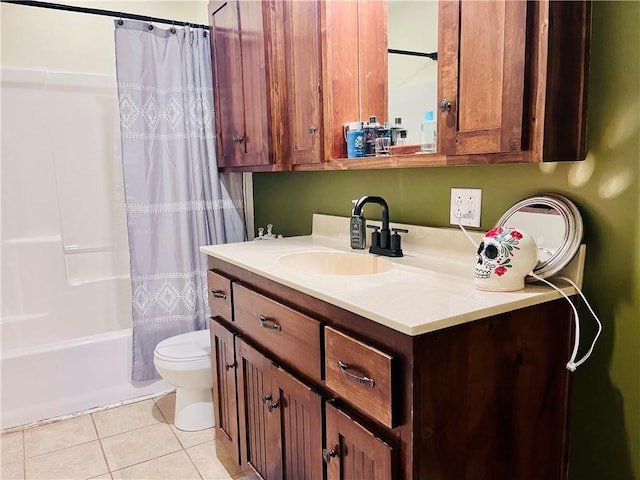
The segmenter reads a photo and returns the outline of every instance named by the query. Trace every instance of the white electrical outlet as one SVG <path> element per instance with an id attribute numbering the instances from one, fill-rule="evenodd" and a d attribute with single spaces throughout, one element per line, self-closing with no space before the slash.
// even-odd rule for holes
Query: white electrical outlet
<path id="1" fill-rule="evenodd" d="M 450 223 L 456 225 L 460 224 L 464 226 L 476 227 L 480 227 L 482 189 L 458 188 L 451 188 L 450 218 Z"/>

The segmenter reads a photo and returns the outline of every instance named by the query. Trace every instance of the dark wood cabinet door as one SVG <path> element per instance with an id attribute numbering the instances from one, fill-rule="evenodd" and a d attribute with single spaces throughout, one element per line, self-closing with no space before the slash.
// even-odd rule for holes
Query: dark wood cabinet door
<path id="1" fill-rule="evenodd" d="M 271 419 L 269 406 L 274 402 L 273 398 L 271 380 L 271 361 L 240 338 L 236 336 L 236 347 L 238 367 L 238 389 L 239 411 L 240 447 L 242 463 L 245 467 L 249 467 L 262 478 L 269 480 L 276 478 L 269 474 L 273 469 L 273 453 L 269 451 L 274 447 L 269 437 L 271 429 L 269 423 Z"/>
<path id="2" fill-rule="evenodd" d="M 322 398 L 308 386 L 280 368 L 274 367 L 272 385 L 278 407 L 271 410 L 272 419 L 272 443 L 276 443 L 277 447 L 275 454 L 273 466 L 273 478 L 282 478 L 288 480 L 323 480 L 322 443 Z"/>
<path id="3" fill-rule="evenodd" d="M 288 155 L 291 164 L 301 164 L 318 163 L 322 161 L 322 142 L 323 128 L 322 124 L 321 73 L 320 0 L 292 1 L 285 4 L 283 20 L 284 61 L 286 81 L 287 102 L 286 100 Z"/>
<path id="4" fill-rule="evenodd" d="M 236 343 L 238 363 L 241 442 L 242 463 L 265 480 L 289 479 L 322 480 L 323 476 L 322 451 L 322 420 L 321 397 L 308 386 L 274 364 L 266 357 L 240 338 L 236 338 Z"/>
<path id="5" fill-rule="evenodd" d="M 527 2 L 516 2 L 505 0 L 492 0 L 480 2 L 456 0 L 440 2 L 439 13 L 439 75 L 438 84 L 439 98 L 450 102 L 450 111 L 440 112 L 438 125 L 440 153 L 449 155 L 510 152 L 522 151 L 523 127 L 525 60 L 525 48 L 527 28 Z"/>
<path id="6" fill-rule="evenodd" d="M 230 1 L 211 12 L 210 23 L 212 30 L 212 57 L 216 111 L 217 150 L 218 166 L 223 167 L 266 165 L 271 162 L 268 147 L 268 116 L 267 84 L 268 66 L 263 17 L 263 3 L 258 1 L 241 0 Z M 217 6 L 216 2 L 211 2 L 210 10 Z"/>
<path id="7" fill-rule="evenodd" d="M 223 449 L 237 464 L 240 460 L 239 451 L 238 424 L 238 417 L 236 373 L 236 363 L 234 339 L 235 335 L 222 325 L 217 319 L 213 318 L 210 323 L 214 409 L 217 450 Z"/>
<path id="8" fill-rule="evenodd" d="M 391 480 L 393 473 L 393 450 L 389 445 L 352 419 L 345 412 L 328 403 L 326 409 L 326 447 L 323 453 L 327 466 L 327 480 Z"/>
<path id="9" fill-rule="evenodd" d="M 236 2 L 229 2 L 220 8 L 216 3 L 210 2 L 210 15 L 213 75 L 215 107 L 216 113 L 217 159 L 219 166 L 231 166 L 235 164 L 238 147 L 236 139 L 244 134 L 242 74 L 239 15 Z"/>
<path id="10" fill-rule="evenodd" d="M 239 0 L 238 5 L 241 25 L 242 73 L 243 111 L 245 126 L 244 137 L 239 141 L 242 165 L 265 165 L 270 163 L 269 144 L 269 123 L 270 113 L 268 105 L 268 92 L 270 88 L 268 77 L 269 60 L 268 60 L 263 11 L 263 2 L 252 0 Z"/>

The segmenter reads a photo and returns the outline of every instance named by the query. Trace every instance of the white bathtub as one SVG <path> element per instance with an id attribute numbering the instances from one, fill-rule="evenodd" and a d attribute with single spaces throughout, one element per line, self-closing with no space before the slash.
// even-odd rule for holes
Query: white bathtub
<path id="1" fill-rule="evenodd" d="M 49 419 L 169 390 L 171 386 L 163 381 L 133 384 L 131 380 L 132 332 L 130 283 L 128 278 L 103 268 L 107 275 L 96 275 L 96 265 L 113 252 L 99 250 L 86 253 L 66 252 L 60 235 L 10 239 L 2 241 L 2 313 L 0 317 L 1 349 L 0 363 L 1 395 L 0 428 L 4 429 Z"/>
<path id="2" fill-rule="evenodd" d="M 2 429 L 56 417 L 147 395 L 168 391 L 173 388 L 163 380 L 135 384 L 130 380 L 131 370 L 131 329 L 118 331 L 66 341 L 2 352 L 1 361 L 2 384 L 0 421 Z"/>

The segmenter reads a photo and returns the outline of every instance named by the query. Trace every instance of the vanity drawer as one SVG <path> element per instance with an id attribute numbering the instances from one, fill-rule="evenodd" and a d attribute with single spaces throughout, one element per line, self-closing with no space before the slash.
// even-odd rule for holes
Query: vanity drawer
<path id="1" fill-rule="evenodd" d="M 247 338 L 269 350 L 274 358 L 287 362 L 290 366 L 311 378 L 319 381 L 321 377 L 321 362 L 320 343 L 321 337 L 320 322 L 299 312 L 262 295 L 235 282 L 233 286 L 234 304 L 234 318 L 237 326 Z"/>
<path id="2" fill-rule="evenodd" d="M 218 316 L 228 321 L 232 321 L 231 300 L 231 280 L 217 273 L 212 270 L 208 270 L 207 274 L 208 288 L 208 300 L 212 316 Z"/>
<path id="3" fill-rule="evenodd" d="M 392 393 L 394 381 L 393 357 L 363 342 L 330 327 L 325 327 L 325 357 L 326 385 L 346 400 L 389 428 L 395 427 L 395 421 L 393 413 L 393 397 Z"/>

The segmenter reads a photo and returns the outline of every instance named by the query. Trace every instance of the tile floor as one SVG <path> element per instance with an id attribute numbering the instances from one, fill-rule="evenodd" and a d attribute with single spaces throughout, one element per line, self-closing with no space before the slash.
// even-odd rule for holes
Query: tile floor
<path id="1" fill-rule="evenodd" d="M 0 474 L 2 480 L 185 480 L 226 480 L 243 478 L 239 471 L 228 472 L 215 456 L 214 429 L 195 432 L 180 431 L 173 424 L 175 393 L 167 395 L 18 431 L 2 434 L 1 441 L 2 460 Z"/>

